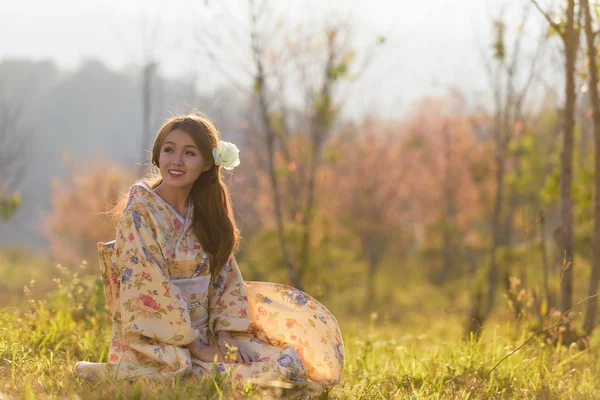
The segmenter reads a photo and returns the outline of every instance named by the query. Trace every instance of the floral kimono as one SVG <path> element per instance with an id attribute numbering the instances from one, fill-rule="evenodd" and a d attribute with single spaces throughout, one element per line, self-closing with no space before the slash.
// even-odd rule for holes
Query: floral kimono
<path id="1" fill-rule="evenodd" d="M 87 379 L 103 378 L 128 379 L 137 377 L 170 378 L 180 374 L 222 372 L 241 382 L 281 381 L 323 387 L 337 383 L 341 378 L 344 354 L 342 338 L 335 318 L 325 307 L 308 295 L 292 287 L 267 282 L 244 282 L 234 258 L 226 264 L 219 276 L 211 279 L 207 258 L 195 236 L 192 226 L 192 203 L 185 218 L 179 215 L 144 182 L 139 180 L 130 190 L 129 199 L 117 230 L 116 241 L 98 244 L 99 257 L 107 305 L 113 319 L 108 363 L 78 362 L 75 373 Z M 238 344 L 251 358 L 250 364 L 237 363 L 227 364 L 204 362 L 193 357 L 184 346 L 199 338 L 202 342 L 213 345 L 219 331 L 229 331 Z"/>

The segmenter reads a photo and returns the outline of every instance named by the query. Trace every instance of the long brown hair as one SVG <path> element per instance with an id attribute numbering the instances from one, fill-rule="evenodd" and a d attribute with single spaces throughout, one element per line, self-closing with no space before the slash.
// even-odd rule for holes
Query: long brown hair
<path id="1" fill-rule="evenodd" d="M 193 226 L 194 232 L 204 251 L 208 254 L 211 276 L 216 277 L 237 249 L 239 244 L 239 232 L 235 220 L 229 191 L 222 178 L 220 171 L 221 167 L 213 163 L 211 168 L 201 173 L 194 183 L 190 193 L 193 204 Z M 151 154 L 151 161 L 154 166 L 159 167 L 160 150 L 168 134 L 175 129 L 180 129 L 189 134 L 202 154 L 204 160 L 209 161 L 213 160 L 212 149 L 216 147 L 220 139 L 220 135 L 214 125 L 208 118 L 194 114 L 175 116 L 166 121 L 160 129 L 154 141 Z M 158 175 L 154 174 L 148 185 L 154 189 L 162 183 L 162 178 Z"/>

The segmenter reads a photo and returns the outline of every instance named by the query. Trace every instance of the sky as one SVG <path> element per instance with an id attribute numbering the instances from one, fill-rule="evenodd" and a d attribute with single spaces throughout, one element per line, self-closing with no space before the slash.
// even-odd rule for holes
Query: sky
<path id="1" fill-rule="evenodd" d="M 388 40 L 362 77 L 354 85 L 348 106 L 351 112 L 378 112 L 385 115 L 393 115 L 424 95 L 446 91 L 449 86 L 459 86 L 469 94 L 484 90 L 486 86 L 480 48 L 490 48 L 490 17 L 501 0 L 399 0 L 341 1 L 282 0 L 277 3 L 292 20 L 300 18 L 325 18 L 332 11 L 351 19 L 356 30 L 357 42 L 382 35 Z M 195 38 L 199 21 L 214 18 L 216 23 L 229 23 L 207 13 L 205 3 L 214 4 L 216 0 L 85 0 L 55 0 L 51 2 L 40 0 L 0 0 L 0 58 L 53 59 L 61 68 L 74 69 L 86 58 L 96 58 L 115 69 L 140 64 L 143 59 L 143 43 L 158 42 L 153 51 L 161 59 L 160 73 L 171 77 L 182 76 L 198 69 L 198 65 L 206 65 L 199 71 L 216 87 L 226 79 L 211 65 L 203 64 L 197 55 L 198 42 Z M 155 40 L 148 40 L 148 34 L 143 34 L 143 21 L 148 25 L 160 14 L 160 28 Z M 244 18 L 245 0 L 233 0 L 229 2 L 232 13 Z"/>

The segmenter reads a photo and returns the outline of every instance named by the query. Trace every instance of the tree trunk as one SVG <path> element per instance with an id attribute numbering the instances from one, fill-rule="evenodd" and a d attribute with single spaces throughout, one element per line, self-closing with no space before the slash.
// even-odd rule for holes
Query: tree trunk
<path id="1" fill-rule="evenodd" d="M 501 243 L 503 245 L 510 246 L 513 233 L 513 226 L 514 216 L 519 206 L 520 200 L 517 187 L 513 184 L 510 188 L 507 197 L 507 214 L 504 220 L 502 230 L 503 229 Z M 521 164 L 521 156 L 520 152 L 513 155 L 511 163 L 514 165 L 514 175 L 521 176 L 522 171 Z M 515 142 L 519 138 L 515 137 Z"/>
<path id="2" fill-rule="evenodd" d="M 439 278 L 440 283 L 446 280 L 451 273 L 453 268 L 453 256 L 455 252 L 453 244 L 454 240 L 455 215 L 456 213 L 455 204 L 454 188 L 452 184 L 453 180 L 452 167 L 452 140 L 447 120 L 443 126 L 444 134 L 444 150 L 445 166 L 444 189 L 445 214 L 445 219 L 443 227 L 443 241 L 444 245 L 443 252 L 443 266 Z"/>
<path id="3" fill-rule="evenodd" d="M 274 145 L 273 140 L 268 140 L 267 146 L 268 152 L 268 166 L 273 196 L 273 200 L 275 208 L 275 212 L 277 231 L 284 260 L 286 266 L 293 286 L 300 290 L 304 290 L 301 280 L 294 266 L 288 249 L 283 220 L 283 216 L 281 204 L 281 198 L 278 185 L 275 168 L 274 151 Z"/>
<path id="4" fill-rule="evenodd" d="M 594 153 L 594 165 L 595 169 L 594 184 L 594 228 L 592 238 L 592 247 L 591 272 L 589 280 L 588 295 L 592 296 L 596 294 L 598 287 L 598 281 L 600 277 L 600 103 L 598 91 L 597 53 L 592 22 L 592 17 L 588 0 L 581 0 L 581 5 L 585 19 L 585 35 L 587 43 L 588 58 L 589 92 L 590 103 L 593 113 Z M 597 300 L 595 296 L 587 301 L 583 328 L 586 334 L 590 336 L 595 326 L 597 310 Z"/>
<path id="5" fill-rule="evenodd" d="M 296 219 L 301 209 L 301 205 L 300 201 L 301 197 L 298 166 L 295 162 L 289 148 L 289 134 L 290 130 L 288 120 L 288 110 L 283 104 L 281 107 L 281 117 L 278 123 L 279 127 L 275 132 L 279 141 L 281 153 L 286 164 L 287 174 L 286 178 L 287 188 L 289 194 L 288 201 L 288 215 L 290 220 Z M 280 78 L 279 87 L 279 96 L 284 103 L 285 93 L 284 80 Z"/>
<path id="6" fill-rule="evenodd" d="M 545 219 L 543 211 L 540 210 L 539 214 L 540 226 L 540 248 L 542 257 L 543 279 L 543 295 L 546 302 L 546 314 L 550 306 L 550 298 L 548 278 L 549 274 L 549 268 L 547 252 L 546 244 L 545 239 Z M 546 315 L 542 315 L 544 318 Z"/>
<path id="7" fill-rule="evenodd" d="M 375 276 L 378 268 L 379 260 L 379 254 L 370 254 L 368 261 L 368 266 L 367 285 L 366 287 L 367 291 L 366 296 L 365 307 L 367 312 L 371 310 L 373 306 L 375 298 Z"/>
<path id="8" fill-rule="evenodd" d="M 318 98 L 321 101 L 313 101 L 314 107 L 314 113 L 311 125 L 311 149 L 308 181 L 307 196 L 305 207 L 303 223 L 303 236 L 300 256 L 301 262 L 300 274 L 304 273 L 308 266 L 310 259 L 310 246 L 312 230 L 312 224 L 316 206 L 316 187 L 317 175 L 321 160 L 322 150 L 331 126 L 330 114 L 331 110 L 331 97 L 332 87 L 336 78 L 331 72 L 335 62 L 335 42 L 336 34 L 331 33 L 327 42 L 328 46 L 328 57 L 323 72 L 324 77 L 323 84 L 318 93 Z"/>
<path id="9" fill-rule="evenodd" d="M 572 210 L 573 204 L 571 192 L 573 173 L 573 155 L 576 95 L 575 90 L 575 67 L 578 43 L 575 22 L 575 0 L 568 0 L 566 30 L 564 35 L 565 55 L 565 111 L 563 145 L 561 157 L 560 186 L 560 211 L 563 245 L 563 249 L 568 267 L 564 272 L 561 290 L 561 295 L 559 307 L 561 312 L 565 313 L 571 309 L 573 293 L 573 258 L 574 254 L 573 237 L 573 219 Z"/>
<path id="10" fill-rule="evenodd" d="M 143 74 L 143 86 L 142 90 L 143 104 L 142 129 L 141 154 L 140 161 L 138 168 L 138 174 L 141 178 L 147 171 L 148 152 L 150 147 L 152 106 L 152 83 L 156 66 L 156 64 L 152 62 L 148 62 L 144 65 Z"/>
<path id="11" fill-rule="evenodd" d="M 291 258 L 288 248 L 283 219 L 283 215 L 281 203 L 282 203 L 275 167 L 275 136 L 270 125 L 270 120 L 264 90 L 259 91 L 259 100 L 263 122 L 265 126 L 265 139 L 267 146 L 268 166 L 268 170 L 271 184 L 277 230 L 284 261 L 292 283 L 297 289 L 304 290 L 301 280 Z"/>
<path id="12" fill-rule="evenodd" d="M 310 247 L 312 228 L 312 223 L 316 206 L 315 201 L 315 191 L 318 167 L 321 154 L 320 149 L 315 149 L 312 154 L 309 169 L 309 176 L 307 192 L 307 198 L 304 211 L 303 226 L 303 233 L 300 257 L 301 263 L 301 274 L 306 272 L 310 259 Z"/>
<path id="13" fill-rule="evenodd" d="M 504 194 L 503 181 L 504 183 L 504 172 L 505 168 L 504 163 L 504 156 L 501 152 L 501 149 L 497 149 L 498 153 L 496 156 L 496 167 L 497 169 L 495 182 L 497 186 L 497 190 L 495 198 L 491 224 L 492 236 L 492 243 L 490 259 L 490 265 L 488 273 L 488 289 L 484 314 L 489 315 L 494 308 L 495 300 L 495 295 L 498 282 L 497 263 L 497 247 L 498 249 L 501 234 L 500 229 L 500 217 Z"/>
<path id="14" fill-rule="evenodd" d="M 267 148 L 268 166 L 268 170 L 271 184 L 277 232 L 284 260 L 292 285 L 300 290 L 304 290 L 301 280 L 290 255 L 285 234 L 285 230 L 283 218 L 282 203 L 275 167 L 275 147 L 276 133 L 269 111 L 268 101 L 266 97 L 266 86 L 264 68 L 262 61 L 262 53 L 258 43 L 258 35 L 256 31 L 257 17 L 255 13 L 253 1 L 250 0 L 252 31 L 251 37 L 252 41 L 252 49 L 257 70 L 255 80 L 255 87 L 258 93 L 260 111 L 264 126 L 265 132 L 265 143 Z"/>

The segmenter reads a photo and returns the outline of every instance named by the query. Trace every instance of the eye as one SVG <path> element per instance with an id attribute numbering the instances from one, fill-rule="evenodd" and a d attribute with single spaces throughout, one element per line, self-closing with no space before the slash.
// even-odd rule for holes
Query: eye
<path id="1" fill-rule="evenodd" d="M 164 152 L 169 153 L 173 151 L 171 148 L 172 147 L 168 147 L 168 146 L 164 148 L 163 151 Z"/>
<path id="2" fill-rule="evenodd" d="M 188 155 L 195 156 L 196 155 L 193 151 L 189 151 L 185 153 Z"/>

